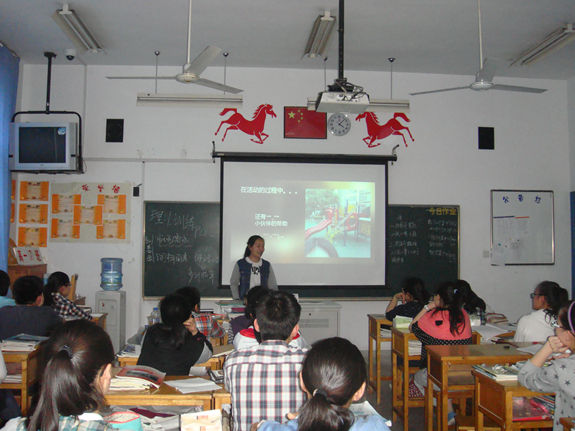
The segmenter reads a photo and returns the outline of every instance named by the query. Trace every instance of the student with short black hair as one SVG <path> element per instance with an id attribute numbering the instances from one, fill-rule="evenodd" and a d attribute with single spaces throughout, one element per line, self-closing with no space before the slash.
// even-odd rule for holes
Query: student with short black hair
<path id="1" fill-rule="evenodd" d="M 252 347 L 232 352 L 224 362 L 224 383 L 232 398 L 232 413 L 235 431 L 249 431 L 251 424 L 266 419 L 281 422 L 287 413 L 297 411 L 305 400 L 305 394 L 299 385 L 298 375 L 301 369 L 301 364 L 307 350 L 290 346 L 289 342 L 298 332 L 301 307 L 293 295 L 282 291 L 270 291 L 257 305 L 254 326 L 261 334 L 262 343 Z"/>
<path id="2" fill-rule="evenodd" d="M 316 342 L 304 359 L 300 376 L 300 384 L 307 396 L 307 401 L 301 408 L 297 417 L 288 421 L 282 425 L 275 421 L 265 421 L 253 424 L 252 430 L 271 431 L 389 431 L 386 420 L 378 415 L 355 416 L 349 408 L 352 402 L 360 400 L 365 392 L 367 376 L 365 359 L 357 347 L 347 340 L 339 337 L 335 337 Z"/>
<path id="3" fill-rule="evenodd" d="M 239 316 L 231 320 L 228 332 L 228 344 L 232 344 L 235 337 L 241 330 L 247 329 L 253 326 L 253 322 L 255 319 L 255 309 L 260 300 L 268 294 L 269 290 L 262 286 L 256 286 L 250 289 L 244 298 L 244 303 L 245 307 L 243 316 Z M 257 340 L 261 342 L 261 339 Z"/>
<path id="4" fill-rule="evenodd" d="M 46 336 L 58 325 L 62 323 L 63 319 L 50 307 L 42 307 L 44 300 L 42 292 L 42 281 L 39 277 L 33 276 L 23 276 L 15 281 L 12 288 L 15 301 L 17 305 L 13 306 L 7 306 L 0 308 L 0 339 L 4 340 L 13 336 L 23 333 L 31 335 Z"/>
<path id="5" fill-rule="evenodd" d="M 109 389 L 114 351 L 110 338 L 105 330 L 93 323 L 83 320 L 74 320 L 66 323 L 57 328 L 44 345 L 41 355 L 42 382 L 37 404 L 30 416 L 26 419 L 18 418 L 8 422 L 4 431 L 102 431 L 112 429 L 104 420 L 100 413 L 108 407 L 104 397 Z"/>
<path id="6" fill-rule="evenodd" d="M 0 269 L 0 308 L 4 306 L 12 306 L 16 304 L 13 298 L 7 297 L 11 282 L 8 274 L 4 271 Z"/>
<path id="7" fill-rule="evenodd" d="M 50 275 L 43 291 L 44 295 L 44 305 L 52 307 L 60 316 L 66 319 L 80 318 L 86 320 L 92 320 L 91 313 L 82 309 L 67 298 L 70 293 L 71 285 L 70 278 L 64 272 L 56 271 Z"/>
<path id="8" fill-rule="evenodd" d="M 187 286 L 179 289 L 174 293 L 186 299 L 190 304 L 192 308 L 192 314 L 195 320 L 196 326 L 200 332 L 209 338 L 223 338 L 225 335 L 225 331 L 219 324 L 211 314 L 200 313 L 201 296 L 199 290 L 195 287 L 191 286 Z"/>
<path id="9" fill-rule="evenodd" d="M 414 318 L 429 301 L 430 296 L 425 287 L 423 280 L 417 277 L 406 277 L 402 282 L 402 291 L 395 294 L 386 309 L 386 319 L 392 321 L 397 316 L 401 316 Z M 401 305 L 397 304 L 401 301 Z"/>
<path id="10" fill-rule="evenodd" d="M 188 301 L 183 299 L 180 295 L 171 294 L 163 298 L 160 304 L 160 310 L 162 322 L 152 325 L 146 332 L 141 351 L 137 364 L 155 368 L 167 374 L 176 376 L 189 375 L 190 368 L 197 363 L 206 362 L 212 355 L 212 347 L 205 335 L 197 329 L 192 313 L 192 309 Z"/>

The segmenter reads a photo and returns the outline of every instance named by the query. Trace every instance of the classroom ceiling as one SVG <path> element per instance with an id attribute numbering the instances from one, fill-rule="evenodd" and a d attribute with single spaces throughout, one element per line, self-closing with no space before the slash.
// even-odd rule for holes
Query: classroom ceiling
<path id="1" fill-rule="evenodd" d="M 161 51 L 160 66 L 180 66 L 186 63 L 188 0 L 73 0 L 69 7 L 77 12 L 104 48 L 106 53 L 86 53 L 71 62 L 65 60 L 64 50 L 74 47 L 50 16 L 57 9 L 61 9 L 63 2 L 48 0 L 6 0 L 0 2 L 0 41 L 17 54 L 25 64 L 47 64 L 43 51 L 54 51 L 57 55 L 54 64 L 125 65 L 155 65 L 155 50 Z M 400 72 L 473 75 L 479 70 L 478 17 L 477 0 L 348 0 L 345 4 L 345 70 L 390 71 L 389 57 L 395 57 L 394 71 Z M 320 58 L 301 58 L 315 18 L 327 10 L 338 17 L 338 0 L 194 0 L 192 15 L 192 60 L 209 44 L 229 52 L 228 67 L 245 67 L 323 69 L 324 61 Z M 509 61 L 566 23 L 575 23 L 575 0 L 483 0 L 481 4 L 482 14 L 484 56 L 500 58 L 496 76 L 553 79 L 565 80 L 575 76 L 575 42 L 548 56 L 534 65 L 509 68 Z M 330 83 L 338 67 L 337 36 L 334 32 L 326 63 Z M 224 58 L 220 55 L 212 64 L 216 66 L 224 66 Z M 353 81 L 352 73 L 345 73 Z"/>

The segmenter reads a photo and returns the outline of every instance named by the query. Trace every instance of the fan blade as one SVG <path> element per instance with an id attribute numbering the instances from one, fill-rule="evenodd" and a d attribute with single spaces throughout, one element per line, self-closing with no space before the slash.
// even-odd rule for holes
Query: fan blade
<path id="1" fill-rule="evenodd" d="M 209 46 L 188 65 L 184 68 L 184 72 L 190 72 L 199 75 L 203 72 L 220 53 L 222 50 L 219 48 L 213 46 Z"/>
<path id="2" fill-rule="evenodd" d="M 515 86 L 498 84 L 494 84 L 492 88 L 490 89 L 509 91 L 523 92 L 532 93 L 542 93 L 548 90 L 546 89 L 542 89 L 529 87 Z"/>
<path id="3" fill-rule="evenodd" d="M 116 76 L 114 77 L 105 77 L 108 79 L 174 79 L 177 77 L 175 76 L 161 76 L 155 77 L 157 76 L 152 77 L 148 76 Z"/>
<path id="4" fill-rule="evenodd" d="M 443 89 L 427 91 L 421 92 L 411 93 L 409 94 L 413 96 L 416 95 L 426 94 L 435 93 L 444 92 L 456 90 L 465 89 L 469 89 L 469 86 L 465 86 L 461 87 L 456 87 Z"/>
<path id="5" fill-rule="evenodd" d="M 500 60 L 493 58 L 486 58 L 484 62 L 481 70 L 477 73 L 476 77 L 476 81 L 482 81 L 491 82 L 494 76 L 497 63 Z"/>
<path id="6" fill-rule="evenodd" d="M 202 78 L 201 78 L 196 81 L 192 82 L 192 83 L 211 88 L 230 93 L 235 94 L 237 94 L 244 91 L 240 89 L 239 89 L 219 83 L 209 80 Z"/>

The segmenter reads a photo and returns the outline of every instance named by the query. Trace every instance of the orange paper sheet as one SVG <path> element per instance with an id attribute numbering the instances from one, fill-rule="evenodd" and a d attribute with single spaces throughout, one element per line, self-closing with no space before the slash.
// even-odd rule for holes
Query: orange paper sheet
<path id="1" fill-rule="evenodd" d="M 87 205 L 75 205 L 73 215 L 74 224 L 78 225 L 87 224 L 99 226 L 102 225 L 103 213 L 103 207 L 100 205 L 95 205 L 91 206 Z"/>
<path id="2" fill-rule="evenodd" d="M 37 200 L 44 201 L 49 201 L 49 182 L 45 181 L 39 182 L 35 182 L 21 181 L 20 186 L 20 200 L 23 201 Z"/>
<path id="3" fill-rule="evenodd" d="M 30 223 L 47 224 L 48 220 L 48 204 L 20 204 L 19 215 L 19 223 Z"/>
<path id="4" fill-rule="evenodd" d="M 33 228 L 19 227 L 18 232 L 18 246 L 23 247 L 47 247 L 47 228 Z"/>
<path id="5" fill-rule="evenodd" d="M 52 194 L 52 214 L 58 214 L 73 213 L 74 205 L 81 205 L 81 194 Z"/>
<path id="6" fill-rule="evenodd" d="M 114 195 L 103 195 L 99 194 L 97 198 L 97 203 L 103 206 L 103 210 L 104 214 L 126 214 L 126 194 Z"/>
<path id="7" fill-rule="evenodd" d="M 78 239 L 80 236 L 80 226 L 74 225 L 72 220 L 51 219 L 51 238 L 69 238 Z"/>
<path id="8" fill-rule="evenodd" d="M 104 220 L 103 225 L 96 228 L 97 232 L 97 239 L 126 239 L 126 220 Z"/>

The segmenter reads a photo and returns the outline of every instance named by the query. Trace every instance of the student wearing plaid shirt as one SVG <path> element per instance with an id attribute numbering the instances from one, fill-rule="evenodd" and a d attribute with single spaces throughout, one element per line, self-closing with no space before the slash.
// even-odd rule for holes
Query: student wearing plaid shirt
<path id="1" fill-rule="evenodd" d="M 225 335 L 225 331 L 211 315 L 207 314 L 200 314 L 200 307 L 201 297 L 198 289 L 194 287 L 189 286 L 178 289 L 175 293 L 185 298 L 190 304 L 192 308 L 192 312 L 196 325 L 197 329 L 207 337 L 210 338 L 223 338 Z"/>
<path id="2" fill-rule="evenodd" d="M 280 291 L 270 291 L 267 296 L 257 304 L 254 325 L 261 335 L 262 344 L 231 353 L 224 363 L 224 383 L 232 398 L 232 413 L 235 431 L 249 431 L 252 424 L 265 419 L 282 422 L 288 412 L 296 412 L 302 405 L 306 397 L 299 384 L 299 374 L 303 360 L 307 350 L 288 346 L 291 339 L 298 333 L 301 308 L 293 295 Z"/>
<path id="3" fill-rule="evenodd" d="M 71 285 L 68 275 L 58 271 L 51 274 L 44 288 L 44 305 L 50 306 L 62 317 L 66 319 L 77 318 L 88 320 L 92 319 L 91 314 L 77 306 L 74 302 L 70 301 L 67 297 L 70 293 Z"/>

